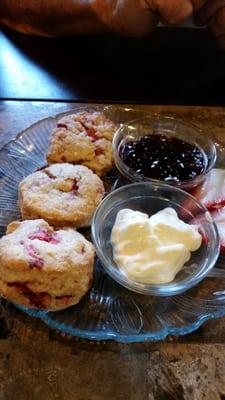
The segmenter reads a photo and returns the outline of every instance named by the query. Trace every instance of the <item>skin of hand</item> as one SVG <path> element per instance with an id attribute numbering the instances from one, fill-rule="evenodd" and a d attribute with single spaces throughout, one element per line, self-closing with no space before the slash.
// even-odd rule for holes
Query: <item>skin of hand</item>
<path id="1" fill-rule="evenodd" d="M 197 14 L 195 20 L 198 25 L 207 25 L 209 29 L 216 38 L 218 43 L 221 48 L 225 49 L 225 0 L 208 0 L 205 4 L 200 10 Z"/>
<path id="2" fill-rule="evenodd" d="M 24 33 L 36 35 L 56 37 L 61 36 L 97 32 L 115 32 L 130 36 L 141 36 L 146 35 L 152 31 L 159 21 L 169 25 L 177 25 L 181 23 L 196 11 L 200 9 L 207 0 L 47 0 L 0 0 L 0 22 L 12 28 Z"/>

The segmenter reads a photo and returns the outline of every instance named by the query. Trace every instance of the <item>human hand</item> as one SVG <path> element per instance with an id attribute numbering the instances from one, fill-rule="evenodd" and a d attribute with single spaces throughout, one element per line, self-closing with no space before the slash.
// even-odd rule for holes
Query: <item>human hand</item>
<path id="1" fill-rule="evenodd" d="M 171 25 L 177 25 L 181 23 L 204 4 L 206 0 L 47 0 L 32 1 L 28 0 L 19 1 L 17 0 L 0 0 L 0 22 L 5 24 L 21 32 L 30 34 L 52 36 L 60 36 L 103 31 L 111 31 L 120 33 L 131 36 L 139 36 L 148 34 L 152 31 L 159 21 Z"/>
<path id="2" fill-rule="evenodd" d="M 221 48 L 225 49 L 225 0 L 208 0 L 205 4 L 196 15 L 196 21 L 197 25 L 207 25 L 209 29 L 216 38 L 218 43 Z"/>
<path id="3" fill-rule="evenodd" d="M 126 34 L 130 36 L 139 36 L 150 33 L 159 21 L 167 25 L 175 26 L 181 24 L 195 12 L 201 8 L 207 0 L 128 0 L 97 0 L 93 2 L 95 8 L 103 23 L 115 31 Z"/>

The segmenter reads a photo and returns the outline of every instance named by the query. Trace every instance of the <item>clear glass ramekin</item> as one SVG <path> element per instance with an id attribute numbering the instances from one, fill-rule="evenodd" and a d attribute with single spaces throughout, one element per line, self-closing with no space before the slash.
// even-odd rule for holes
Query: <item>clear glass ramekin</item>
<path id="1" fill-rule="evenodd" d="M 124 163 L 124 162 L 120 156 L 120 148 L 127 142 L 135 141 L 140 139 L 144 136 L 153 134 L 162 134 L 171 137 L 175 137 L 187 142 L 199 148 L 205 156 L 206 160 L 206 167 L 203 173 L 190 180 L 175 182 L 177 181 L 169 181 L 165 183 L 187 190 L 190 190 L 202 182 L 215 164 L 216 160 L 216 147 L 212 141 L 205 132 L 201 131 L 198 127 L 169 116 L 162 116 L 157 114 L 153 114 L 127 123 L 120 126 L 114 136 L 113 143 L 113 148 L 115 163 L 121 174 L 131 182 L 140 182 L 145 181 L 157 183 L 163 181 L 147 177 L 137 172 Z"/>
<path id="2" fill-rule="evenodd" d="M 219 253 L 219 238 L 217 228 L 207 209 L 192 196 L 186 192 L 182 190 L 169 185 L 156 183 L 143 182 L 126 185 L 112 192 L 104 199 L 95 212 L 92 223 L 92 236 L 96 249 L 97 255 L 107 273 L 116 281 L 125 287 L 131 290 L 139 293 L 157 296 L 171 296 L 183 292 L 196 285 L 207 275 L 216 263 Z M 141 283 L 131 280 L 118 268 L 113 259 L 113 251 L 110 239 L 112 230 L 117 214 L 121 209 L 128 208 L 146 213 L 150 216 L 166 207 L 171 207 L 176 210 L 180 218 L 186 222 L 194 223 L 198 224 L 203 238 L 201 248 L 194 252 L 189 260 L 171 283 L 163 284 L 147 284 Z"/>

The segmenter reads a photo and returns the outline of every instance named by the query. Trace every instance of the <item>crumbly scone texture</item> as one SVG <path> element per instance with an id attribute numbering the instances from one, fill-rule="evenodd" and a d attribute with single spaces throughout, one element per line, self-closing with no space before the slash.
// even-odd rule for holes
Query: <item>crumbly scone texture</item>
<path id="1" fill-rule="evenodd" d="M 49 224 L 40 218 L 39 220 L 15 221 L 9 224 L 6 235 L 0 239 L 0 291 L 1 295 L 13 302 L 33 308 L 39 308 L 54 311 L 66 308 L 79 302 L 91 286 L 93 278 L 94 250 L 94 246 L 75 230 L 71 228 L 67 228 L 55 231 Z"/>
<path id="2" fill-rule="evenodd" d="M 49 150 L 47 156 L 48 163 L 58 163 L 65 162 L 85 165 L 93 170 L 97 174 L 101 176 L 108 172 L 112 168 L 113 164 L 112 139 L 116 129 L 114 123 L 110 120 L 101 112 L 88 112 L 84 111 L 76 114 L 65 116 L 58 121 L 57 126 L 52 133 Z"/>
<path id="3" fill-rule="evenodd" d="M 42 218 L 54 226 L 63 226 L 84 227 L 90 225 L 94 211 L 101 201 L 104 194 L 104 186 L 100 178 L 85 166 L 64 163 L 60 164 L 53 164 L 26 177 L 19 185 L 19 203 L 23 219 L 35 219 Z"/>

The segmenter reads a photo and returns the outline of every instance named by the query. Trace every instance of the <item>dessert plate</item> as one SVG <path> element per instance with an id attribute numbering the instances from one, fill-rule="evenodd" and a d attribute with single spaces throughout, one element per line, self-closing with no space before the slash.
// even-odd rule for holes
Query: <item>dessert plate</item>
<path id="1" fill-rule="evenodd" d="M 137 342 L 163 339 L 168 335 L 183 335 L 194 331 L 207 320 L 225 315 L 225 260 L 221 257 L 218 262 L 221 271 L 215 271 L 214 277 L 207 278 L 194 288 L 180 295 L 169 297 L 153 297 L 137 294 L 126 289 L 115 282 L 106 274 L 97 258 L 95 264 L 95 273 L 93 286 L 89 292 L 78 305 L 59 312 L 45 312 L 37 310 L 32 310 L 21 306 L 17 306 L 27 314 L 41 319 L 50 327 L 61 331 L 67 334 L 93 340 L 105 340 L 112 339 L 122 342 Z M 4 146 L 0 152 L 0 235 L 4 234 L 8 223 L 16 219 L 20 219 L 20 212 L 17 204 L 18 196 L 17 191 L 19 182 L 26 176 L 46 164 L 45 156 L 48 145 L 51 130 L 55 125 L 56 121 L 64 115 L 79 111 L 81 107 L 71 111 L 41 120 L 20 133 L 15 140 Z M 95 107 L 94 109 L 102 110 L 117 124 L 137 118 L 146 113 L 142 110 L 112 106 L 107 107 Z M 122 183 L 114 170 L 106 179 L 106 191 L 112 190 Z M 90 110 L 90 107 L 82 107 L 82 110 L 86 109 Z"/>

